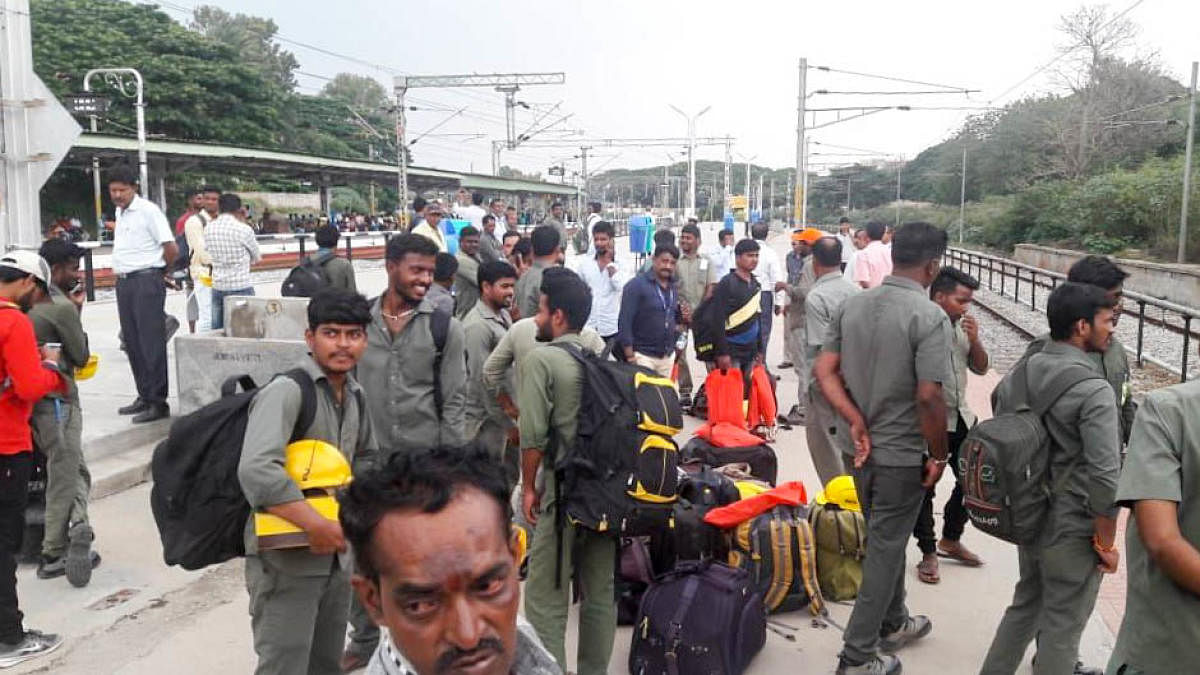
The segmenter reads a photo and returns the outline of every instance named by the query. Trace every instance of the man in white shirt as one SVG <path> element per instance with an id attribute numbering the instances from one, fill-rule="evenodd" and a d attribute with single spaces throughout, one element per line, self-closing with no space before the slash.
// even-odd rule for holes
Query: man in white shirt
<path id="1" fill-rule="evenodd" d="M 211 261 L 206 248 L 203 234 L 206 227 L 218 214 L 218 201 L 221 191 L 213 186 L 203 186 L 201 190 L 200 209 L 185 221 L 184 230 L 190 258 L 189 273 L 192 281 L 187 301 L 187 313 L 190 332 L 195 333 L 198 324 L 201 332 L 209 330 L 211 326 Z"/>
<path id="2" fill-rule="evenodd" d="M 588 205 L 589 212 L 586 218 L 584 226 L 587 233 L 587 250 L 586 252 L 589 257 L 595 255 L 595 243 L 593 237 L 593 228 L 595 224 L 602 221 L 601 213 L 602 207 L 601 202 L 589 202 Z"/>
<path id="3" fill-rule="evenodd" d="M 735 236 L 733 230 L 723 229 L 718 232 L 719 248 L 710 254 L 710 259 L 715 269 L 715 278 L 717 283 L 733 270 L 735 264 L 734 243 Z"/>
<path id="4" fill-rule="evenodd" d="M 592 301 L 591 310 L 586 326 L 592 328 L 607 342 L 617 335 L 621 299 L 624 286 L 628 279 L 628 275 L 619 269 L 615 261 L 615 228 L 607 221 L 599 221 L 593 227 L 594 247 L 596 251 L 594 257 L 580 257 L 575 270 L 592 291 Z"/>
<path id="5" fill-rule="evenodd" d="M 495 218 L 497 232 L 496 235 L 502 239 L 504 234 L 508 231 L 507 224 L 507 220 L 505 214 L 505 204 L 503 200 L 498 198 L 493 198 L 489 205 L 491 215 Z"/>
<path id="6" fill-rule="evenodd" d="M 835 236 L 842 245 L 841 262 L 841 271 L 845 272 L 854 254 L 857 250 L 854 245 L 854 232 L 852 224 L 848 217 L 843 216 L 839 220 L 839 231 Z"/>
<path id="7" fill-rule="evenodd" d="M 204 239 L 212 264 L 213 291 L 212 296 L 212 325 L 215 330 L 223 328 L 225 297 L 255 295 L 251 273 L 251 265 L 262 259 L 254 231 L 238 217 L 243 204 L 237 194 L 227 193 L 219 197 L 218 208 L 221 214 L 205 228 Z"/>
<path id="8" fill-rule="evenodd" d="M 773 316 L 782 312 L 783 297 L 780 292 L 787 288 L 786 273 L 776 252 L 765 242 L 770 229 L 766 222 L 758 222 L 751 227 L 752 238 L 759 242 L 759 260 L 754 272 L 762 288 L 762 311 L 760 316 L 762 336 L 761 341 L 763 353 L 765 354 L 770 340 L 773 323 Z"/>
<path id="9" fill-rule="evenodd" d="M 164 307 L 166 294 L 165 269 L 179 254 L 172 230 L 165 216 L 157 205 L 137 195 L 138 180 L 132 167 L 119 166 L 110 172 L 108 182 L 110 196 L 116 208 L 116 222 L 111 260 L 112 270 L 117 275 L 116 292 L 119 318 L 126 351 L 138 393 L 134 402 L 117 410 L 120 415 L 133 415 L 133 423 L 149 422 L 169 416 L 167 401 L 168 385 L 167 337 Z"/>
<path id="10" fill-rule="evenodd" d="M 843 272 L 844 279 L 854 284 L 854 277 L 858 255 L 869 243 L 869 238 L 865 230 L 860 228 L 854 231 L 852 239 L 852 252 Z"/>
<path id="11" fill-rule="evenodd" d="M 483 195 L 477 192 L 470 195 L 470 204 L 465 206 L 465 200 L 456 208 L 455 213 L 456 217 L 461 220 L 468 220 L 473 227 L 482 232 L 484 230 L 482 221 L 483 217 L 488 212 L 482 207 Z M 460 189 L 459 193 L 460 197 L 465 197 L 467 193 L 465 189 Z"/>

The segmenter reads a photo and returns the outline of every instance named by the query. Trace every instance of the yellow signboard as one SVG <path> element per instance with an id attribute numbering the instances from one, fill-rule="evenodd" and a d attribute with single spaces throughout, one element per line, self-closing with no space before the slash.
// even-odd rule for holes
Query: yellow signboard
<path id="1" fill-rule="evenodd" d="M 730 195 L 730 202 L 727 208 L 734 209 L 746 209 L 748 205 L 748 197 L 745 195 Z"/>

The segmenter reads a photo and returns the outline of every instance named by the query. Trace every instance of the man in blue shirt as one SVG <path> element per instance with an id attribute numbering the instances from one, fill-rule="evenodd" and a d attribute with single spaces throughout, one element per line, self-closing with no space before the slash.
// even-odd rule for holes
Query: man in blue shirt
<path id="1" fill-rule="evenodd" d="M 626 360 L 650 369 L 662 377 L 670 377 L 675 359 L 675 343 L 682 320 L 677 289 L 673 278 L 680 251 L 673 245 L 660 245 L 655 249 L 651 270 L 636 277 L 627 284 L 623 291 L 619 315 L 617 343 L 623 348 Z"/>

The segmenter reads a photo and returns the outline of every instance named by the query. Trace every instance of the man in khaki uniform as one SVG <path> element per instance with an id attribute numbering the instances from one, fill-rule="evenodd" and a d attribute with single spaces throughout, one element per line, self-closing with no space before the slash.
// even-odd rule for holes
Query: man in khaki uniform
<path id="1" fill-rule="evenodd" d="M 841 242 L 833 237 L 823 237 L 814 244 L 811 259 L 811 271 L 816 278 L 804 301 L 804 344 L 806 359 L 802 362 L 814 366 L 823 344 L 828 327 L 847 299 L 857 294 L 861 290 L 842 276 L 840 268 Z M 846 473 L 846 467 L 852 464 L 853 446 L 849 439 L 845 424 L 841 422 L 825 397 L 815 377 L 809 377 L 808 398 L 805 420 L 807 445 L 816 471 L 823 486 L 835 477 Z"/>
<path id="2" fill-rule="evenodd" d="M 700 254 L 701 232 L 696 224 L 690 222 L 682 228 L 679 239 L 680 257 L 676 264 L 675 272 L 686 323 L 690 324 L 692 314 L 702 301 L 711 296 L 713 288 L 717 282 L 716 269 L 709 258 Z M 693 382 L 686 349 L 677 351 L 676 360 L 681 405 L 687 410 L 692 404 Z"/>
<path id="3" fill-rule="evenodd" d="M 1128 574 L 1125 614 L 1108 667 L 1109 675 L 1145 675 L 1180 672 L 1200 664 L 1200 382 L 1192 381 L 1148 393 L 1138 411 L 1132 429 L 1127 456 L 1117 490 L 1117 502 L 1132 509 L 1126 536 Z"/>
<path id="4" fill-rule="evenodd" d="M 252 508 L 281 517 L 304 530 L 308 541 L 307 548 L 259 550 L 254 517 L 247 522 L 245 571 L 259 675 L 340 674 L 340 662 L 351 596 L 349 556 L 340 524 L 319 514 L 306 500 L 297 483 L 285 472 L 286 449 L 300 416 L 303 399 L 301 386 L 291 378 L 281 377 L 264 386 L 251 402 L 237 478 Z M 367 345 L 366 326 L 370 321 L 370 308 L 364 297 L 341 289 L 322 289 L 309 301 L 306 340 L 312 356 L 298 364 L 311 379 L 316 393 L 314 422 L 299 434 L 300 438 L 321 440 L 336 446 L 357 473 L 373 467 L 377 445 L 365 407 L 362 390 L 351 374 Z"/>
<path id="5" fill-rule="evenodd" d="M 516 286 L 514 305 L 522 318 L 532 317 L 537 313 L 542 275 L 545 270 L 561 264 L 563 260 L 563 250 L 558 241 L 558 233 L 553 227 L 541 225 L 534 229 L 530 237 L 532 246 L 533 260 L 532 266 L 521 275 Z"/>
<path id="6" fill-rule="evenodd" d="M 579 614 L 578 675 L 606 675 L 616 628 L 616 610 L 614 600 L 614 562 L 616 558 L 616 540 L 610 536 L 564 523 L 559 531 L 555 514 L 554 448 L 567 448 L 575 439 L 582 394 L 580 367 L 571 354 L 558 347 L 542 346 L 527 355 L 519 385 L 520 424 L 522 453 L 522 510 L 527 520 L 535 526 L 529 556 L 529 568 L 525 591 L 525 613 L 547 649 L 566 672 L 565 634 L 571 595 L 570 580 L 577 579 L 582 599 Z M 538 340 L 583 348 L 579 333 L 587 320 L 591 302 L 589 288 L 575 273 L 564 270 L 546 275 L 536 319 Z M 539 467 L 544 467 L 545 487 L 540 494 L 534 484 Z"/>
<path id="7" fill-rule="evenodd" d="M 464 339 L 467 373 L 467 401 L 465 419 L 464 438 L 473 440 L 496 460 L 505 463 L 510 489 L 517 482 L 518 460 L 514 456 L 511 467 L 504 459 L 506 442 L 514 425 L 513 420 L 503 410 L 495 397 L 490 395 L 484 383 L 484 367 L 490 355 L 511 327 L 512 321 L 507 309 L 512 300 L 516 278 L 516 271 L 507 262 L 491 261 L 480 266 L 476 280 L 481 289 L 480 298 L 464 319 Z"/>
<path id="8" fill-rule="evenodd" d="M 65 574 L 72 586 L 83 587 L 90 581 L 91 571 L 100 561 L 100 555 L 91 549 L 94 533 L 89 523 L 87 510 L 91 479 L 82 451 L 82 410 L 74 377 L 75 369 L 86 364 L 90 355 L 87 335 L 84 331 L 80 317 L 84 296 L 79 265 L 84 249 L 62 239 L 50 239 L 42 244 L 39 253 L 50 267 L 49 296 L 30 310 L 29 315 L 39 344 L 61 344 L 59 370 L 68 387 L 65 394 L 54 393 L 35 403 L 31 423 L 35 444 L 46 456 L 47 485 L 45 495 L 44 534 L 37 574 L 40 579 L 56 578 Z"/>
<path id="9" fill-rule="evenodd" d="M 459 232 L 459 249 L 456 257 L 458 264 L 454 274 L 455 316 L 462 322 L 475 307 L 480 297 L 478 274 L 482 262 L 479 256 L 480 244 L 480 232 L 472 226 L 466 226 Z"/>
<path id="10" fill-rule="evenodd" d="M 1051 438 L 1050 476 L 1056 481 L 1045 525 L 1037 544 L 1018 547 L 1020 577 L 1015 588 L 1012 603 L 1006 611 L 982 666 L 981 675 L 1010 675 L 1016 671 L 1030 641 L 1037 637 L 1037 651 L 1033 668 L 1034 675 L 1055 675 L 1082 671 L 1077 659 L 1080 637 L 1095 604 L 1102 573 L 1116 572 L 1119 558 L 1115 545 L 1117 507 L 1115 501 L 1120 462 L 1118 411 L 1112 391 L 1088 354 L 1107 349 L 1112 331 L 1112 303 L 1098 287 L 1068 281 L 1056 287 L 1046 302 L 1052 341 L 1028 360 L 1028 395 L 1034 397 L 1080 366 L 1096 375 L 1072 385 L 1042 417 Z M 1006 378 L 997 388 L 998 411 L 1004 411 L 1024 399 L 1014 389 L 1020 378 Z"/>
<path id="11" fill-rule="evenodd" d="M 822 237 L 822 232 L 814 228 L 807 228 L 792 233 L 792 251 L 784 258 L 787 276 L 785 294 L 789 302 L 783 309 L 785 316 L 785 354 L 798 376 L 797 404 L 787 413 L 786 419 L 789 424 L 804 424 L 807 412 L 807 395 L 812 364 L 807 357 L 805 330 L 806 318 L 805 301 L 816 280 L 811 253 L 812 245 Z"/>

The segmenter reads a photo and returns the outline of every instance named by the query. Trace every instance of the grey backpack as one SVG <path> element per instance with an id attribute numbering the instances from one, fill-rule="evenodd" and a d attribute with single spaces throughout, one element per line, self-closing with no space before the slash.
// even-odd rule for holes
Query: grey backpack
<path id="1" fill-rule="evenodd" d="M 1070 366 L 1044 390 L 1034 393 L 1029 391 L 1027 381 L 1028 357 L 1020 359 L 997 388 L 997 394 L 1003 389 L 1012 400 L 999 400 L 994 418 L 979 423 L 968 433 L 961 447 L 956 469 L 964 497 L 963 504 L 973 525 L 983 532 L 1017 545 L 1029 545 L 1036 542 L 1045 523 L 1053 496 L 1061 491 L 1075 464 L 1068 466 L 1061 476 L 1052 477 L 1050 469 L 1053 441 L 1044 424 L 1044 415 L 1067 391 L 1085 380 L 1103 378 L 1097 373 L 1083 366 Z"/>

